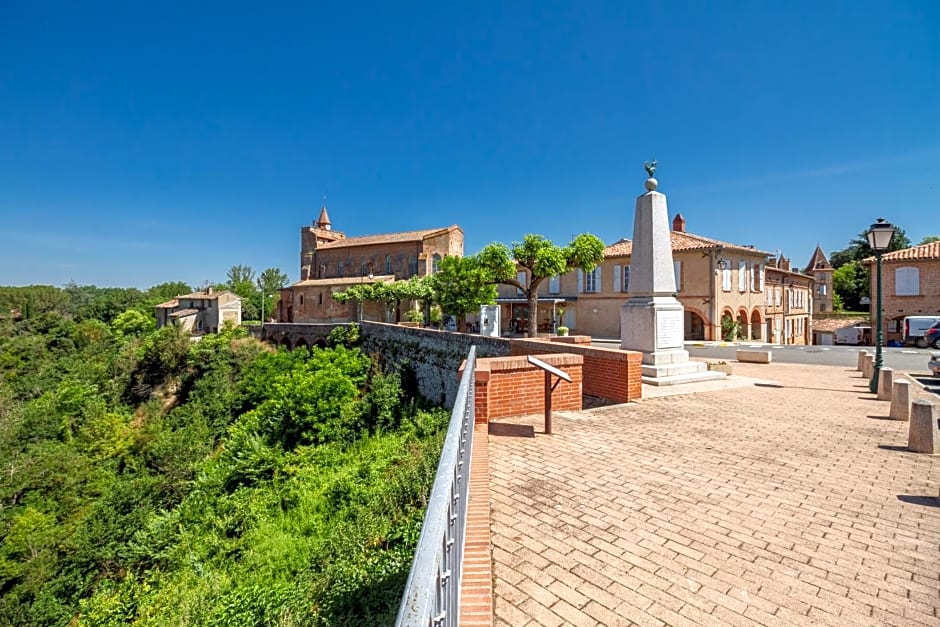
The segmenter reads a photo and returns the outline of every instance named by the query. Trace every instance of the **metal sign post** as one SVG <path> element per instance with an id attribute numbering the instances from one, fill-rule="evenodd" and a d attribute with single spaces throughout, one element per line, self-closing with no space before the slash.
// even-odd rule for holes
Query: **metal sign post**
<path id="1" fill-rule="evenodd" d="M 541 369 L 545 372 L 545 398 L 544 402 L 545 412 L 545 425 L 544 430 L 546 434 L 552 434 L 552 429 L 551 421 L 552 417 L 552 392 L 561 380 L 571 383 L 572 379 L 567 373 L 547 363 L 532 356 L 527 356 L 527 362 Z M 552 376 L 559 377 L 553 384 L 551 380 Z"/>

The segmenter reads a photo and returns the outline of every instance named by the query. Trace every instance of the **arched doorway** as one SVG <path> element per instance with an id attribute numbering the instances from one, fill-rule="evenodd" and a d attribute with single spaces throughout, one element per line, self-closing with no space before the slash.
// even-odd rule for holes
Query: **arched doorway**
<path id="1" fill-rule="evenodd" d="M 760 340 L 762 331 L 762 322 L 761 317 L 759 311 L 755 309 L 751 315 L 751 340 Z"/>
<path id="2" fill-rule="evenodd" d="M 705 340 L 705 325 L 704 318 L 696 310 L 685 309 L 685 340 Z"/>
<path id="3" fill-rule="evenodd" d="M 309 348 L 307 341 L 303 338 L 299 338 L 296 342 L 294 346 L 294 350 L 299 349 L 304 348 L 302 349 L 308 350 Z"/>
<path id="4" fill-rule="evenodd" d="M 731 310 L 725 310 L 721 317 L 720 330 L 720 340 L 725 341 L 733 341 L 737 336 L 734 329 L 735 319 Z"/>
<path id="5" fill-rule="evenodd" d="M 291 346 L 291 344 L 289 336 L 285 335 L 279 340 L 279 345 L 286 348 L 286 349 L 290 350 Z"/>
<path id="6" fill-rule="evenodd" d="M 748 339 L 750 336 L 750 318 L 748 312 L 742 308 L 738 313 L 737 319 L 738 327 L 738 337 L 742 339 Z"/>

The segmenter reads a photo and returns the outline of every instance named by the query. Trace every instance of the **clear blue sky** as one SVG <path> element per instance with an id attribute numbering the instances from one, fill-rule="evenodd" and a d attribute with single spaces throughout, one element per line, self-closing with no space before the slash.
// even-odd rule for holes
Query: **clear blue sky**
<path id="1" fill-rule="evenodd" d="M 609 243 L 632 234 L 634 198 L 643 191 L 642 161 L 655 156 L 671 212 L 683 212 L 690 232 L 786 254 L 803 266 L 818 241 L 827 252 L 842 248 L 879 215 L 902 226 L 914 242 L 940 229 L 940 3 L 853 0 L 846 2 L 475 2 L 456 9 L 448 3 L 106 3 L 5 3 L 0 13 L 0 284 L 63 283 L 146 286 L 167 280 L 222 281 L 230 265 L 276 266 L 298 279 L 299 227 L 315 219 L 324 193 L 335 228 L 356 235 L 460 224 L 469 254 L 494 240 L 510 242 L 533 231 L 565 244 L 575 232 L 593 232 Z"/>

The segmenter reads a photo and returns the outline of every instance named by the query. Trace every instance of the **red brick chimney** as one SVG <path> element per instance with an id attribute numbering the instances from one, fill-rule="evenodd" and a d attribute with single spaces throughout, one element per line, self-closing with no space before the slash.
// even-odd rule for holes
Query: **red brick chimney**
<path id="1" fill-rule="evenodd" d="M 675 232 L 685 232 L 685 228 L 686 222 L 681 213 L 678 213 L 673 220 L 672 229 Z"/>
<path id="2" fill-rule="evenodd" d="M 791 267 L 790 259 L 781 256 L 781 261 L 780 265 L 781 269 L 788 271 L 792 268 Z"/>

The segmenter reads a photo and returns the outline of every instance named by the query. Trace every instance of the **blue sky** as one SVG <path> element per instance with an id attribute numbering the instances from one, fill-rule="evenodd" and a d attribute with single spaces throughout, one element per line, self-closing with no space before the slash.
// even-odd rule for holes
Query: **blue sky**
<path id="1" fill-rule="evenodd" d="M 643 192 L 643 160 L 657 158 L 660 187 L 693 233 L 783 253 L 802 266 L 819 242 L 827 252 L 839 249 L 880 215 L 904 228 L 913 241 L 940 231 L 940 4 L 929 2 L 475 2 L 456 8 L 448 3 L 109 3 L 6 3 L 0 15 L 0 284 L 96 284 L 146 287 L 166 280 L 221 281 L 232 264 L 279 268 L 298 279 L 299 228 L 316 217 L 324 193 L 335 228 L 355 235 L 460 224 L 469 255 L 493 240 L 509 242 L 537 232 L 564 244 L 576 232 L 593 232 L 609 243 L 631 234 L 635 196 Z"/>

